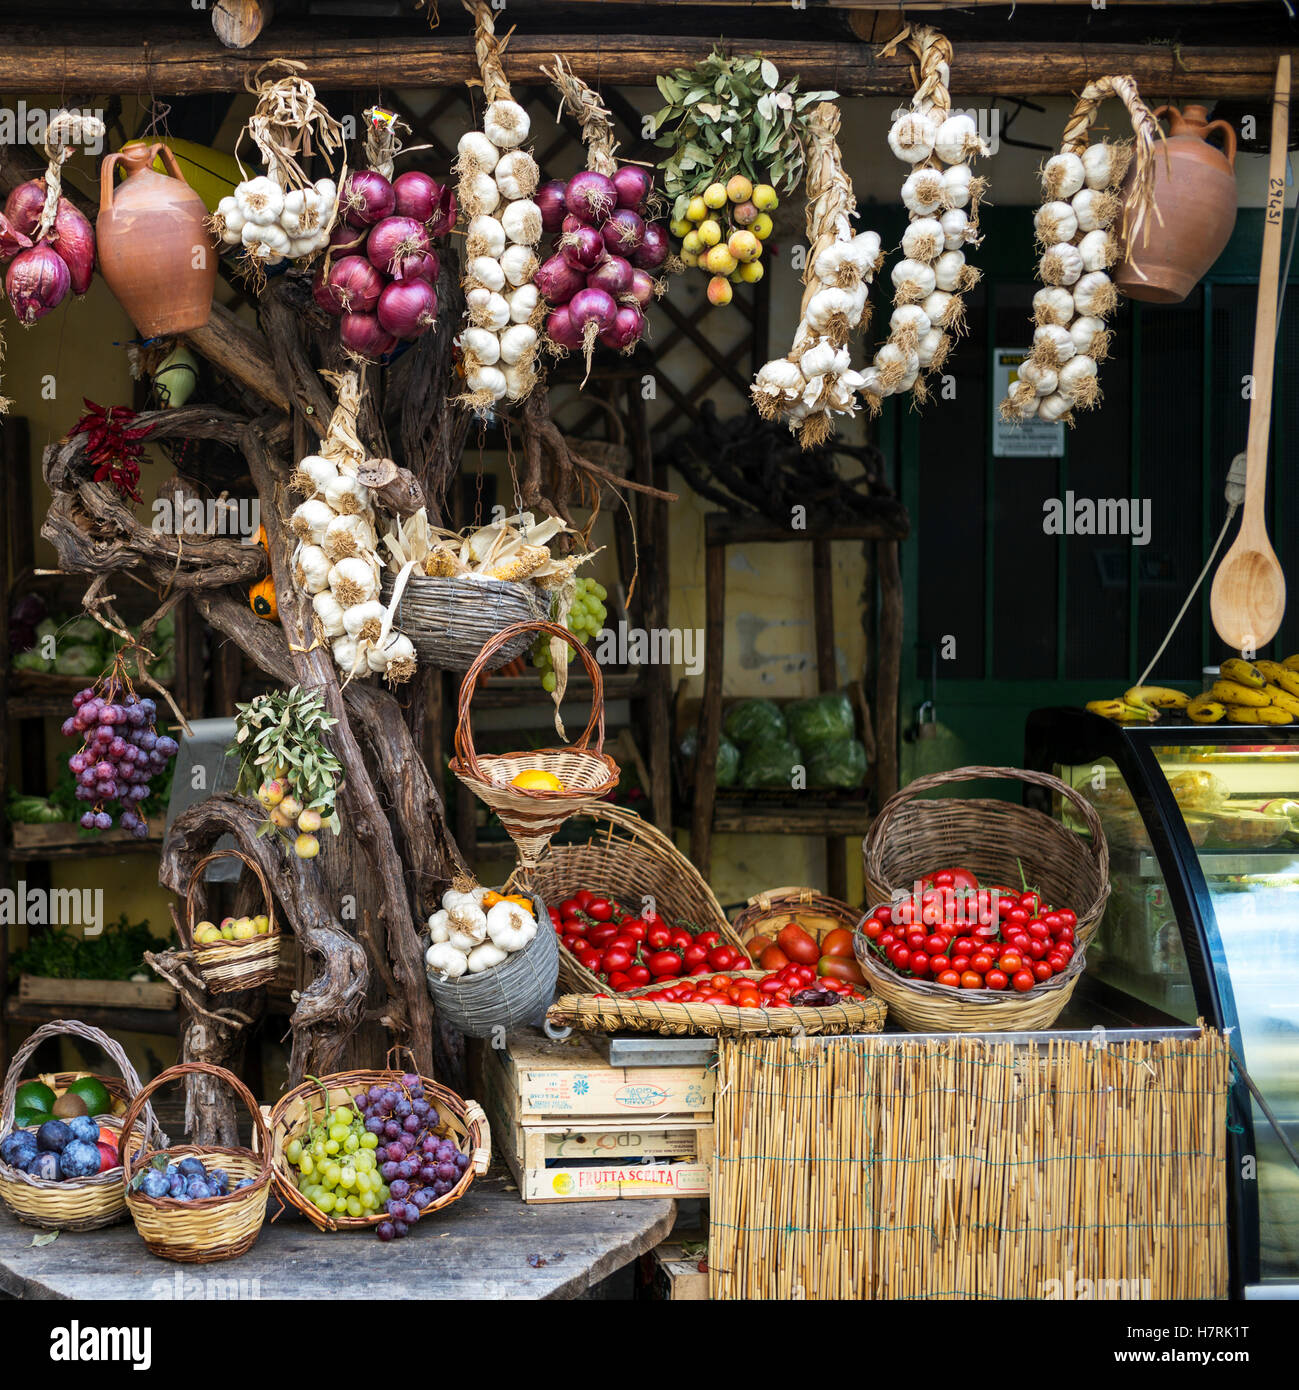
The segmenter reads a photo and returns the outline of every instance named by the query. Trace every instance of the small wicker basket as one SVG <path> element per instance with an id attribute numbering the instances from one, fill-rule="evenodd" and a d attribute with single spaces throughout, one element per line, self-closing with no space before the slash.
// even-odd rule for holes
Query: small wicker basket
<path id="1" fill-rule="evenodd" d="M 186 1075 L 209 1075 L 230 1085 L 252 1116 L 258 1153 L 244 1147 L 225 1147 L 184 1144 L 165 1147 L 169 1158 L 197 1157 L 202 1160 L 216 1159 L 232 1180 L 229 1194 L 197 1200 L 149 1197 L 131 1186 L 153 1155 L 163 1149 L 128 1139 L 126 1203 L 136 1227 L 150 1253 L 180 1263 L 210 1263 L 242 1255 L 254 1245 L 261 1230 L 271 1186 L 270 1141 L 263 1117 L 251 1093 L 236 1076 L 222 1067 L 202 1062 L 187 1062 L 168 1068 L 139 1091 L 132 1101 L 125 1120 L 132 1122 L 153 1091 Z M 250 1177 L 253 1185 L 235 1191 L 232 1184 Z"/>
<path id="2" fill-rule="evenodd" d="M 277 1196 L 288 1207 L 306 1216 L 318 1229 L 329 1232 L 367 1228 L 388 1219 L 385 1212 L 375 1212 L 356 1217 L 325 1214 L 304 1196 L 293 1181 L 284 1151 L 292 1138 L 331 1108 L 352 1103 L 354 1093 L 374 1085 L 390 1085 L 403 1074 L 391 1067 L 386 1070 L 352 1070 L 301 1083 L 284 1094 L 270 1110 L 270 1146 L 274 1186 Z M 486 1115 L 476 1101 L 466 1100 L 434 1080 L 421 1074 L 426 1099 L 434 1103 L 444 1126 L 472 1160 L 454 1187 L 424 1208 L 421 1219 L 458 1201 L 466 1193 L 476 1177 L 484 1175 L 490 1164 L 490 1132 Z"/>
<path id="3" fill-rule="evenodd" d="M 795 922 L 819 943 L 832 931 L 838 929 L 855 930 L 861 919 L 861 911 L 810 888 L 790 886 L 768 890 L 748 899 L 746 907 L 736 915 L 732 925 L 748 951 L 752 937 L 768 934 L 767 927 Z"/>
<path id="4" fill-rule="evenodd" d="M 533 866 L 557 829 L 571 816 L 594 805 L 616 788 L 621 773 L 614 759 L 603 752 L 604 732 L 603 678 L 593 655 L 562 626 L 546 620 L 518 624 L 496 635 L 483 648 L 462 681 L 454 741 L 456 755 L 450 762 L 451 771 L 496 813 L 518 848 L 523 869 Z M 567 748 L 478 756 L 474 747 L 470 707 L 478 680 L 494 659 L 494 654 L 520 635 L 530 636 L 540 631 L 573 644 L 592 681 L 592 710 L 583 734 Z M 563 790 L 526 790 L 510 785 L 513 778 L 527 769 L 550 772 L 561 781 Z"/>
<path id="5" fill-rule="evenodd" d="M 728 944 L 744 949 L 708 884 L 667 835 L 631 811 L 605 803 L 581 817 L 594 823 L 586 843 L 552 846 L 544 859 L 528 874 L 530 884 L 547 903 L 557 904 L 584 887 L 610 894 L 626 906 L 641 905 L 650 898 L 665 921 L 689 921 L 704 930 L 716 930 Z M 605 991 L 606 986 L 560 944 L 559 980 L 573 994 Z"/>
<path id="6" fill-rule="evenodd" d="M 500 964 L 479 974 L 466 974 L 452 981 L 426 965 L 428 988 L 438 1016 L 460 1032 L 472 1037 L 487 1038 L 498 1028 L 512 1029 L 539 1024 L 553 999 L 559 972 L 559 943 L 545 905 L 538 896 L 533 899 L 538 931 L 531 942 Z"/>
<path id="7" fill-rule="evenodd" d="M 643 998 L 675 981 L 662 980 L 654 984 L 610 997 L 570 994 L 560 998 L 546 1014 L 550 1023 L 586 1031 L 611 1032 L 624 1029 L 674 1035 L 694 1034 L 759 1036 L 792 1033 L 806 1035 L 875 1033 L 882 1030 L 887 1008 L 878 998 L 846 999 L 840 1004 L 821 1007 L 752 1008 L 708 1003 L 674 1003 Z M 730 978 L 760 980 L 767 971 L 720 972 Z"/>
<path id="8" fill-rule="evenodd" d="M 420 659 L 438 668 L 464 672 L 472 666 L 486 644 L 504 631 L 545 617 L 546 605 L 535 585 L 498 580 L 457 577 L 431 577 L 412 572 L 407 579 L 394 616 L 394 625 L 410 639 Z M 526 630 L 496 649 L 487 670 L 495 670 L 527 651 L 532 638 Z M 382 602 L 390 603 L 394 581 L 390 571 L 385 571 L 381 588 Z"/>
<path id="9" fill-rule="evenodd" d="M 278 973 L 280 954 L 280 935 L 275 916 L 274 902 L 268 882 L 259 864 L 237 849 L 216 850 L 198 861 L 191 875 L 186 895 L 186 944 L 192 952 L 205 986 L 212 993 L 226 993 L 249 989 L 272 982 Z M 270 924 L 269 932 L 244 941 L 223 941 L 205 944 L 195 942 L 194 934 L 197 918 L 196 893 L 205 867 L 218 859 L 235 857 L 253 872 L 262 891 Z"/>
<path id="10" fill-rule="evenodd" d="M 37 1179 L 0 1161 L 0 1201 L 21 1222 L 46 1229 L 85 1231 L 112 1225 L 124 1217 L 126 1210 L 124 1170 L 120 1164 L 88 1178 L 57 1180 Z M 16 1096 L 23 1067 L 43 1041 L 58 1036 L 77 1036 L 102 1048 L 121 1072 L 122 1079 L 96 1075 L 113 1097 L 128 1101 L 140 1090 L 140 1079 L 120 1045 L 101 1030 L 74 1020 L 57 1020 L 41 1026 L 28 1037 L 15 1054 L 5 1078 L 0 1120 L 0 1135 L 7 1135 L 13 1125 Z M 145 1133 L 164 1146 L 168 1143 L 150 1106 L 146 1105 L 139 1119 Z M 58 1073 L 40 1078 L 55 1089 L 90 1073 Z M 129 1112 L 121 1121 L 109 1116 L 95 1117 L 102 1124 L 124 1134 Z"/>

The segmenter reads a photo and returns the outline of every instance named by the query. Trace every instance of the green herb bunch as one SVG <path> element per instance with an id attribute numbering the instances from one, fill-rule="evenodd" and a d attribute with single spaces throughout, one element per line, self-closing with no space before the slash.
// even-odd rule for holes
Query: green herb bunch
<path id="1" fill-rule="evenodd" d="M 23 974 L 62 979 L 126 980 L 145 969 L 143 952 L 162 948 L 168 943 L 153 936 L 148 920 L 131 924 L 124 912 L 115 923 L 106 923 L 100 936 L 84 937 L 62 926 L 53 926 L 33 934 L 28 946 L 11 957 L 9 971 L 11 980 Z"/>

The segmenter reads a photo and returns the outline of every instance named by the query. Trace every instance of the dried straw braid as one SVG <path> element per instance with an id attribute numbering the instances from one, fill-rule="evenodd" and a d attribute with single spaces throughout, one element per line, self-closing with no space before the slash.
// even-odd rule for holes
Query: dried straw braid
<path id="1" fill-rule="evenodd" d="M 258 97 L 257 105 L 236 145 L 236 157 L 245 132 L 249 135 L 261 154 L 271 177 L 285 187 L 303 189 L 314 183 L 299 164 L 298 159 L 312 153 L 313 137 L 318 149 L 328 157 L 344 146 L 343 128 L 318 99 L 313 84 L 298 74 L 307 64 L 294 60 L 276 59 L 263 65 L 245 80 L 246 89 Z M 288 68 L 288 75 L 275 80 L 262 77 L 265 72 L 276 67 Z"/>
<path id="2" fill-rule="evenodd" d="M 34 243 L 42 240 L 54 226 L 61 192 L 61 167 L 71 155 L 76 146 L 104 135 L 106 128 L 100 117 L 61 109 L 49 122 L 43 147 L 48 161 L 44 177 L 46 197 L 38 223 L 31 239 Z"/>
<path id="3" fill-rule="evenodd" d="M 560 94 L 561 100 L 557 121 L 566 105 L 580 124 L 582 141 L 587 146 L 587 169 L 612 177 L 617 167 L 615 153 L 618 147 L 610 111 L 604 107 L 598 93 L 574 74 L 571 68 L 560 55 L 556 54 L 554 68 L 542 66 L 541 70 L 552 82 Z"/>
<path id="4" fill-rule="evenodd" d="M 1081 159 L 1089 147 L 1090 133 L 1103 102 L 1113 95 L 1124 103 L 1133 131 L 1132 143 L 1113 145 L 1107 187 L 1098 190 L 1087 182 L 1072 198 L 1087 190 L 1101 198 L 1101 209 L 1095 230 L 1109 230 L 1109 223 L 1121 213 L 1119 236 L 1111 239 L 1111 257 L 1117 257 L 1121 245 L 1124 256 L 1140 234 L 1143 246 L 1148 240 L 1151 218 L 1163 225 L 1154 197 L 1156 141 L 1165 138 L 1153 114 L 1144 103 L 1132 76 L 1106 76 L 1087 83 L 1066 122 L 1059 153 Z M 1111 335 L 1108 331 L 1094 332 L 1085 352 L 1075 347 L 1061 360 L 1049 328 L 1052 324 L 1067 331 L 1080 317 L 1107 318 L 1118 304 L 1117 291 L 1109 280 L 1098 289 L 1099 301 L 1086 311 L 1075 305 L 1066 323 L 1035 306 L 1036 331 L 1030 360 L 1038 367 L 1057 374 L 1076 358 L 1089 358 L 1098 364 L 1108 356 Z M 1073 410 L 1093 408 L 1101 399 L 1097 373 L 1090 373 L 1065 392 L 1041 393 L 1021 377 L 999 405 L 1000 417 L 1013 424 L 1035 416 L 1074 425 Z M 1038 280 L 1054 284 L 1059 259 L 1049 247 L 1039 263 Z M 1044 164 L 1044 204 L 1057 200 L 1057 194 L 1049 185 Z M 1077 247 L 1088 234 L 1078 226 L 1068 244 Z M 1066 288 L 1076 290 L 1077 278 Z M 1043 416 L 1046 400 L 1052 403 Z"/>
<path id="5" fill-rule="evenodd" d="M 482 85 L 487 103 L 511 99 L 511 90 L 501 62 L 501 56 L 508 43 L 510 34 L 501 39 L 496 38 L 492 10 L 485 0 L 462 0 L 463 6 L 475 21 L 475 51 L 478 68 L 481 75 L 479 79 L 471 77 L 465 80 L 469 86 Z"/>
<path id="6" fill-rule="evenodd" d="M 842 267 L 833 283 L 822 279 L 816 268 L 824 252 L 853 243 L 852 218 L 857 214 L 853 185 L 845 170 L 837 138 L 842 116 L 835 104 L 823 101 L 813 111 L 808 126 L 805 223 L 810 248 L 803 274 L 805 287 L 800 306 L 800 322 L 787 357 L 769 362 L 758 372 L 750 391 L 757 410 L 764 419 L 786 421 L 792 430 L 797 429 L 803 449 L 821 445 L 833 434 L 832 413 L 854 413 L 861 375 L 852 371 L 822 374 L 819 394 L 807 400 L 812 383 L 802 375 L 801 362 L 804 353 L 824 339 L 837 351 L 848 346 L 852 332 L 868 322 L 869 306 L 864 295 L 879 265 L 876 236 L 869 271 L 850 263 Z M 833 317 L 822 331 L 813 328 L 806 317 L 816 295 L 829 288 L 862 294 L 862 308 L 851 318 L 843 313 Z M 835 380 L 847 386 L 840 405 L 832 405 L 830 398 Z"/>
<path id="7" fill-rule="evenodd" d="M 940 336 L 927 364 L 918 364 L 914 375 L 904 366 L 916 351 L 915 332 L 891 328 L 888 344 L 894 352 L 877 352 L 864 394 L 871 413 L 878 414 L 884 396 L 897 394 L 909 377 L 915 401 L 922 404 L 929 398 L 928 376 L 941 370 L 955 339 L 965 332 L 965 311 L 961 295 L 978 284 L 979 272 L 967 263 L 953 289 L 942 291 L 952 297 L 941 322 L 930 322 L 930 329 L 940 329 Z M 904 44 L 915 57 L 910 70 L 915 89 L 910 106 L 913 112 L 927 115 L 939 125 L 951 115 L 951 96 L 947 85 L 954 51 L 951 42 L 940 31 L 928 25 L 907 24 L 880 50 L 879 57 L 893 57 Z M 968 225 L 964 244 L 978 245 L 978 206 L 986 187 L 986 180 L 971 177 L 968 186 Z M 927 297 L 901 283 L 894 293 L 894 306 L 917 304 Z M 928 168 L 942 174 L 944 162 L 935 149 L 924 159 L 908 166 L 911 172 Z M 923 218 L 939 218 L 943 210 L 956 210 L 958 206 L 941 200 L 937 209 L 927 214 L 909 213 L 909 225 Z M 941 244 L 921 262 L 932 266 L 946 250 Z M 948 167 L 969 166 L 974 153 Z M 980 140 L 976 153 L 987 155 L 987 146 Z"/>

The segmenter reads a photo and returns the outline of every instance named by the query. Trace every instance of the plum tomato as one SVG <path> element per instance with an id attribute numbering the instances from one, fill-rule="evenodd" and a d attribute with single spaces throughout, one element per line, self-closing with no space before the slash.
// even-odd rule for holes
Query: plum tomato
<path id="1" fill-rule="evenodd" d="M 846 928 L 835 928 L 829 932 L 821 942 L 820 950 L 822 956 L 854 958 L 853 932 Z"/>
<path id="2" fill-rule="evenodd" d="M 796 922 L 790 921 L 777 933 L 777 943 L 788 958 L 800 963 L 815 964 L 820 958 L 822 953 L 817 941 Z"/>
<path id="3" fill-rule="evenodd" d="M 790 963 L 788 959 L 778 945 L 767 946 L 758 959 L 758 964 L 762 969 L 770 971 L 778 970 Z"/>
<path id="4" fill-rule="evenodd" d="M 1011 983 L 1017 992 L 1026 992 L 1034 987 L 1036 980 L 1031 969 L 1023 968 L 1014 973 Z"/>
<path id="5" fill-rule="evenodd" d="M 832 979 L 853 984 L 865 984 L 865 979 L 856 960 L 840 957 L 823 956 L 817 964 L 815 976 L 808 974 L 801 982 L 806 985 L 810 985 L 816 976 L 826 979 Z M 800 967 L 800 974 L 806 967 Z"/>

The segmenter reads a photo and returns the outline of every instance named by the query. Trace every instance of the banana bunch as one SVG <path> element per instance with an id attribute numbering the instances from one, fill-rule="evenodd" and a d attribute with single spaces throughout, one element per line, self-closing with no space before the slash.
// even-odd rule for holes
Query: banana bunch
<path id="1" fill-rule="evenodd" d="M 1234 657 L 1221 663 L 1218 680 L 1206 691 L 1192 701 L 1186 710 L 1192 722 L 1207 724 L 1221 722 L 1276 725 L 1289 724 L 1299 719 L 1299 653 L 1280 663 L 1266 660 L 1247 661 Z"/>
<path id="2" fill-rule="evenodd" d="M 1172 688 L 1142 685 L 1129 688 L 1122 697 L 1091 701 L 1086 704 L 1086 710 L 1123 724 L 1156 722 L 1163 710 L 1185 711 L 1192 697 Z"/>

